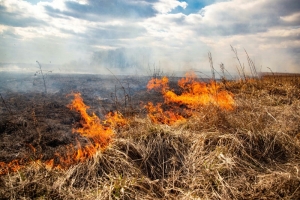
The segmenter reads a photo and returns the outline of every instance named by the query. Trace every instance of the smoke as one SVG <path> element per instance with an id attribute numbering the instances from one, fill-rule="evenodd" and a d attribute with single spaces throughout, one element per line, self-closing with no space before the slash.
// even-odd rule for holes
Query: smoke
<path id="1" fill-rule="evenodd" d="M 206 68 L 203 66 L 208 64 L 208 60 L 206 57 L 206 53 L 202 50 L 197 52 L 193 49 L 187 49 L 183 52 L 182 49 L 176 48 L 171 49 L 164 47 L 135 47 L 131 48 L 127 48 L 105 49 L 94 52 L 90 60 L 88 69 L 94 73 L 107 74 L 112 73 L 120 75 L 151 75 L 154 69 L 159 70 L 167 75 L 175 75 L 182 76 L 186 71 L 198 68 L 198 70 Z M 202 56 L 199 56 L 199 52 L 202 52 Z M 71 66 L 78 66 L 79 61 L 78 63 Z M 208 71 L 207 68 L 203 71 Z"/>
<path id="2" fill-rule="evenodd" d="M 118 49 L 99 50 L 101 51 L 94 52 L 91 58 L 91 62 L 90 64 L 91 68 L 98 70 L 101 69 L 105 69 L 105 68 L 118 74 L 133 74 L 137 72 L 141 72 L 145 70 L 147 63 L 151 62 L 151 49 L 147 48 L 116 48 Z"/>

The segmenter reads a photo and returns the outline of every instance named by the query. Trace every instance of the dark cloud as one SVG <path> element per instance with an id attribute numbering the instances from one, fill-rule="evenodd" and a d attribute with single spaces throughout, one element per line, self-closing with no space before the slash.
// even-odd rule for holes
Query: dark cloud
<path id="1" fill-rule="evenodd" d="M 286 0 L 282 1 L 276 1 L 278 2 L 276 8 L 278 11 L 280 16 L 285 16 L 290 15 L 292 14 L 300 11 L 300 4 L 299 0 Z M 267 4 L 266 6 L 268 6 Z"/>
<path id="2" fill-rule="evenodd" d="M 108 18 L 132 18 L 130 19 L 145 18 L 155 16 L 156 12 L 153 8 L 151 3 L 155 2 L 154 0 L 150 1 L 133 0 L 89 0 L 87 4 L 82 4 L 72 1 L 68 1 L 65 3 L 68 11 L 63 11 L 53 8 L 49 6 L 44 6 L 48 14 L 54 17 L 61 17 L 64 15 L 82 19 L 86 19 L 95 21 L 99 20 L 98 16 Z"/>
<path id="3" fill-rule="evenodd" d="M 268 31 L 269 27 L 264 24 L 256 23 L 248 23 L 236 21 L 229 24 L 223 24 L 221 23 L 213 25 L 205 23 L 198 25 L 200 26 L 191 27 L 191 29 L 194 29 L 197 33 L 199 35 L 208 36 L 206 37 L 213 36 L 221 36 L 242 35 L 246 35 L 251 34 L 260 33 Z"/>
<path id="4" fill-rule="evenodd" d="M 277 1 L 269 0 L 262 4 L 260 8 L 256 9 L 260 12 L 258 12 L 253 15 L 253 19 L 250 20 L 253 21 L 255 20 L 256 23 L 264 24 L 267 27 L 282 26 L 280 25 L 288 26 L 292 25 L 292 26 L 296 25 L 300 25 L 300 20 L 296 20 L 291 22 L 283 21 L 281 17 L 284 17 L 292 15 L 300 12 L 300 4 L 299 0 L 293 0 Z"/>
<path id="5" fill-rule="evenodd" d="M 265 25 L 267 24 L 253 23 L 242 23 L 238 22 L 230 25 L 230 27 L 221 25 L 214 28 L 216 32 L 217 32 L 222 35 L 226 36 L 233 35 L 244 35 L 258 33 L 266 32 L 268 30 L 268 26 Z"/>
<path id="6" fill-rule="evenodd" d="M 48 15 L 54 18 L 59 18 L 68 19 L 71 15 L 72 17 L 72 13 L 59 10 L 60 9 L 55 9 L 52 7 L 48 5 L 47 5 L 45 6 L 44 7 L 44 8 Z"/>
<path id="7" fill-rule="evenodd" d="M 300 56 L 299 58 L 300 52 L 300 47 L 292 47 L 294 48 L 289 48 L 287 51 L 289 55 L 291 55 L 293 60 L 292 60 L 298 68 L 298 72 L 300 72 L 299 64 L 300 62 Z"/>
<path id="8" fill-rule="evenodd" d="M 291 41 L 300 41 L 300 33 L 296 34 L 298 33 L 293 33 L 295 34 L 283 35 L 272 36 L 268 36 L 265 38 L 269 40 L 267 41 L 271 41 L 273 43 L 277 43 Z M 300 51 L 299 54 L 300 56 Z M 292 50 L 292 47 L 291 48 Z"/>
<path id="9" fill-rule="evenodd" d="M 0 24 L 1 24 L 14 27 L 19 27 L 40 26 L 45 24 L 45 22 L 41 20 L 31 17 L 27 17 L 22 14 L 24 13 L 10 13 L 6 8 L 6 7 L 0 5 Z"/>

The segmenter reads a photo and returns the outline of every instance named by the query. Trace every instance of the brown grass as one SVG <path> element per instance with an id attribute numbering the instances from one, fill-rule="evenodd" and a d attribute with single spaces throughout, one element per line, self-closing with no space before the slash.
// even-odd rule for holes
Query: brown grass
<path id="1" fill-rule="evenodd" d="M 87 161 L 76 165 L 64 171 L 48 169 L 40 163 L 33 163 L 14 173 L 0 176 L 0 199 L 7 199 L 300 199 L 300 91 L 298 82 L 280 81 L 277 78 L 276 83 L 271 80 L 254 80 L 226 82 L 223 87 L 235 94 L 236 107 L 234 111 L 223 111 L 213 106 L 201 107 L 197 110 L 197 114 L 183 123 L 172 126 L 152 124 L 148 118 L 132 117 L 128 125 L 118 129 L 114 142 L 103 152 L 99 152 L 92 158 Z"/>

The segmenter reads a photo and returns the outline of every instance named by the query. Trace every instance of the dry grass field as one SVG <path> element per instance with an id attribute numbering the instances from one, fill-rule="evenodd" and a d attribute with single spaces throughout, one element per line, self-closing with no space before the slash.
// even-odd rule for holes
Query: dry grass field
<path id="1" fill-rule="evenodd" d="M 86 89 L 77 89 L 76 93 L 69 95 L 72 91 L 67 91 L 45 94 L 40 92 L 22 93 L 11 93 L 1 96 L 0 147 L 0 199 L 154 199 L 300 199 L 300 77 L 286 78 L 278 77 L 263 79 L 252 79 L 205 83 L 200 83 L 197 77 L 191 76 L 171 82 L 162 78 L 152 79 L 133 95 L 124 87 L 120 89 L 119 96 L 112 86 L 110 105 L 104 98 L 96 100 L 88 96 Z M 89 94 L 94 95 L 99 85 Z"/>

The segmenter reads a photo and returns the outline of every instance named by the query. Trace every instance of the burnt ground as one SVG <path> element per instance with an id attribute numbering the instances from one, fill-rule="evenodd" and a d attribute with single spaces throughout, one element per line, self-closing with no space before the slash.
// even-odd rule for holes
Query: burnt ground
<path id="1" fill-rule="evenodd" d="M 86 105 L 90 106 L 89 113 L 93 112 L 101 119 L 110 111 L 118 111 L 126 115 L 145 115 L 144 102 L 150 101 L 163 101 L 158 92 L 149 93 L 145 88 L 150 77 L 117 76 L 117 80 L 114 76 L 92 75 L 71 75 L 51 74 L 46 77 L 47 94 L 45 90 L 42 77 L 29 74 L 0 73 L 0 92 L 1 96 L 0 103 L 0 162 L 8 163 L 14 160 L 25 162 L 38 159 L 44 161 L 54 158 L 55 162 L 59 162 L 57 155 L 63 155 L 70 151 L 70 146 L 76 147 L 79 141 L 82 147 L 89 142 L 85 138 L 76 133 L 71 132 L 73 128 L 80 127 L 80 115 L 76 111 L 70 110 L 67 106 L 73 100 L 72 92 L 80 92 Z"/>
<path id="2" fill-rule="evenodd" d="M 65 106 L 68 104 L 68 100 L 63 96 L 53 94 L 49 95 L 44 95 L 37 93 L 22 94 L 10 93 L 4 100 L 6 105 L 3 110 L 3 100 L 1 105 L 2 111 L 0 126 L 0 146 L 1 150 L 0 157 L 0 162 L 9 162 L 13 160 L 28 159 L 40 159 L 47 160 L 54 157 L 55 152 L 64 152 L 64 146 L 71 144 L 76 145 L 75 140 L 80 136 L 71 132 L 75 122 L 80 120 L 79 114 L 70 110 Z"/>

